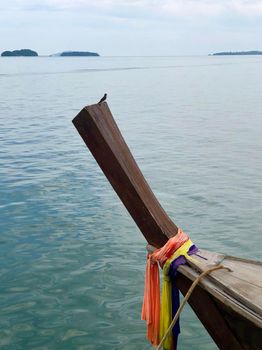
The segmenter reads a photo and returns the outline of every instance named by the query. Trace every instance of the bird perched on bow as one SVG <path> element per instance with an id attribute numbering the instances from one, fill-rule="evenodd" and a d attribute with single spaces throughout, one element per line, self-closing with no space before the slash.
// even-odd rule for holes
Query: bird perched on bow
<path id="1" fill-rule="evenodd" d="M 104 95 L 98 103 L 99 105 L 106 100 L 107 96 L 107 93 L 104 94 Z"/>

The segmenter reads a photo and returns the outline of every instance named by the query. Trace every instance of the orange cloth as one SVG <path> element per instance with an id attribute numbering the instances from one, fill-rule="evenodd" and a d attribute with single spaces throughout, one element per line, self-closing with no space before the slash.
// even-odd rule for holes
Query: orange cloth
<path id="1" fill-rule="evenodd" d="M 144 297 L 141 315 L 141 319 L 147 321 L 147 337 L 150 342 L 156 347 L 159 343 L 159 334 L 160 312 L 160 284 L 158 262 L 162 268 L 165 263 L 179 247 L 185 243 L 189 238 L 181 229 L 178 229 L 178 233 L 173 237 L 169 239 L 165 245 L 161 248 L 148 255 L 146 267 L 145 280 Z"/>

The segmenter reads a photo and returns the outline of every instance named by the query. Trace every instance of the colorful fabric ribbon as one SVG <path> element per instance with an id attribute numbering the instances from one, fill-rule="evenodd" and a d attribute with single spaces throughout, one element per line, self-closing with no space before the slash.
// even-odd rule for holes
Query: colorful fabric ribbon
<path id="1" fill-rule="evenodd" d="M 169 239 L 167 243 L 161 248 L 148 255 L 145 277 L 145 282 L 144 297 L 141 315 L 141 319 L 147 321 L 147 337 L 152 344 L 152 345 L 157 346 L 165 333 L 172 320 L 172 285 L 169 275 L 170 265 L 176 261 L 181 261 L 177 268 L 181 263 L 185 263 L 186 259 L 180 259 L 181 256 L 189 258 L 188 253 L 193 244 L 187 235 L 179 228 L 177 235 Z M 158 264 L 163 268 L 163 285 L 161 303 L 161 308 L 160 305 L 160 284 Z M 168 350 L 172 350 L 172 336 L 169 336 L 164 343 L 164 349 Z"/>

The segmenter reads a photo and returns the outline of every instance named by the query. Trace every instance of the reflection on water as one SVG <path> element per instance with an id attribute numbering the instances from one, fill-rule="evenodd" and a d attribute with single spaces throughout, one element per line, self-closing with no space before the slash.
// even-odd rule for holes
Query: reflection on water
<path id="1" fill-rule="evenodd" d="M 35 349 L 111 349 L 151 349 L 145 338 L 145 325 L 140 319 L 145 257 L 145 241 L 93 160 L 70 121 L 85 104 L 96 102 L 107 92 L 111 109 L 130 147 L 153 189 L 170 216 L 187 232 L 198 246 L 235 255 L 259 259 L 261 250 L 261 152 L 262 102 L 259 94 L 262 69 L 259 58 L 237 57 L 156 57 L 152 58 L 132 58 L 62 59 L 52 58 L 0 60 L 1 115 L 0 120 L 1 159 L 0 176 L 1 195 L 0 200 L 0 297 L 1 302 L 0 325 L 0 347 L 6 350 Z M 180 348 L 217 349 L 188 307 L 183 313 Z"/>

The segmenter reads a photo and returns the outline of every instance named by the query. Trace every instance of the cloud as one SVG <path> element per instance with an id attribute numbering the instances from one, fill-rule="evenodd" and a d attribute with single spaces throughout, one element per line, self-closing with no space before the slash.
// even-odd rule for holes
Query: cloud
<path id="1" fill-rule="evenodd" d="M 160 53 L 167 54 L 198 54 L 219 51 L 260 49 L 261 43 L 261 32 L 262 0 L 127 0 L 7 0 L 0 0 L 0 33 L 2 50 L 24 47 L 31 47 L 41 53 L 57 52 L 68 49 L 97 51 L 102 54 L 115 55 L 152 55 Z"/>
<path id="2" fill-rule="evenodd" d="M 257 17 L 262 15 L 262 0 L 161 0 L 96 0 L 38 0 L 10 0 L 1 6 L 2 9 L 6 9 L 43 10 L 52 10 L 56 11 L 63 10 L 89 10 L 119 15 L 121 13 L 127 14 L 129 12 L 134 15 L 141 13 L 145 15 L 172 16 L 178 17 L 181 16 L 186 17 L 197 16 L 201 15 L 206 16 L 235 15 L 242 16 L 253 16 Z"/>
<path id="3" fill-rule="evenodd" d="M 255 15 L 262 15 L 262 0 L 248 0 L 250 1 L 242 0 L 167 0 L 162 2 L 161 9 L 165 12 L 179 16 L 181 15 L 184 16 L 201 15 L 208 16 L 231 15 L 242 15 L 246 16 Z"/>

